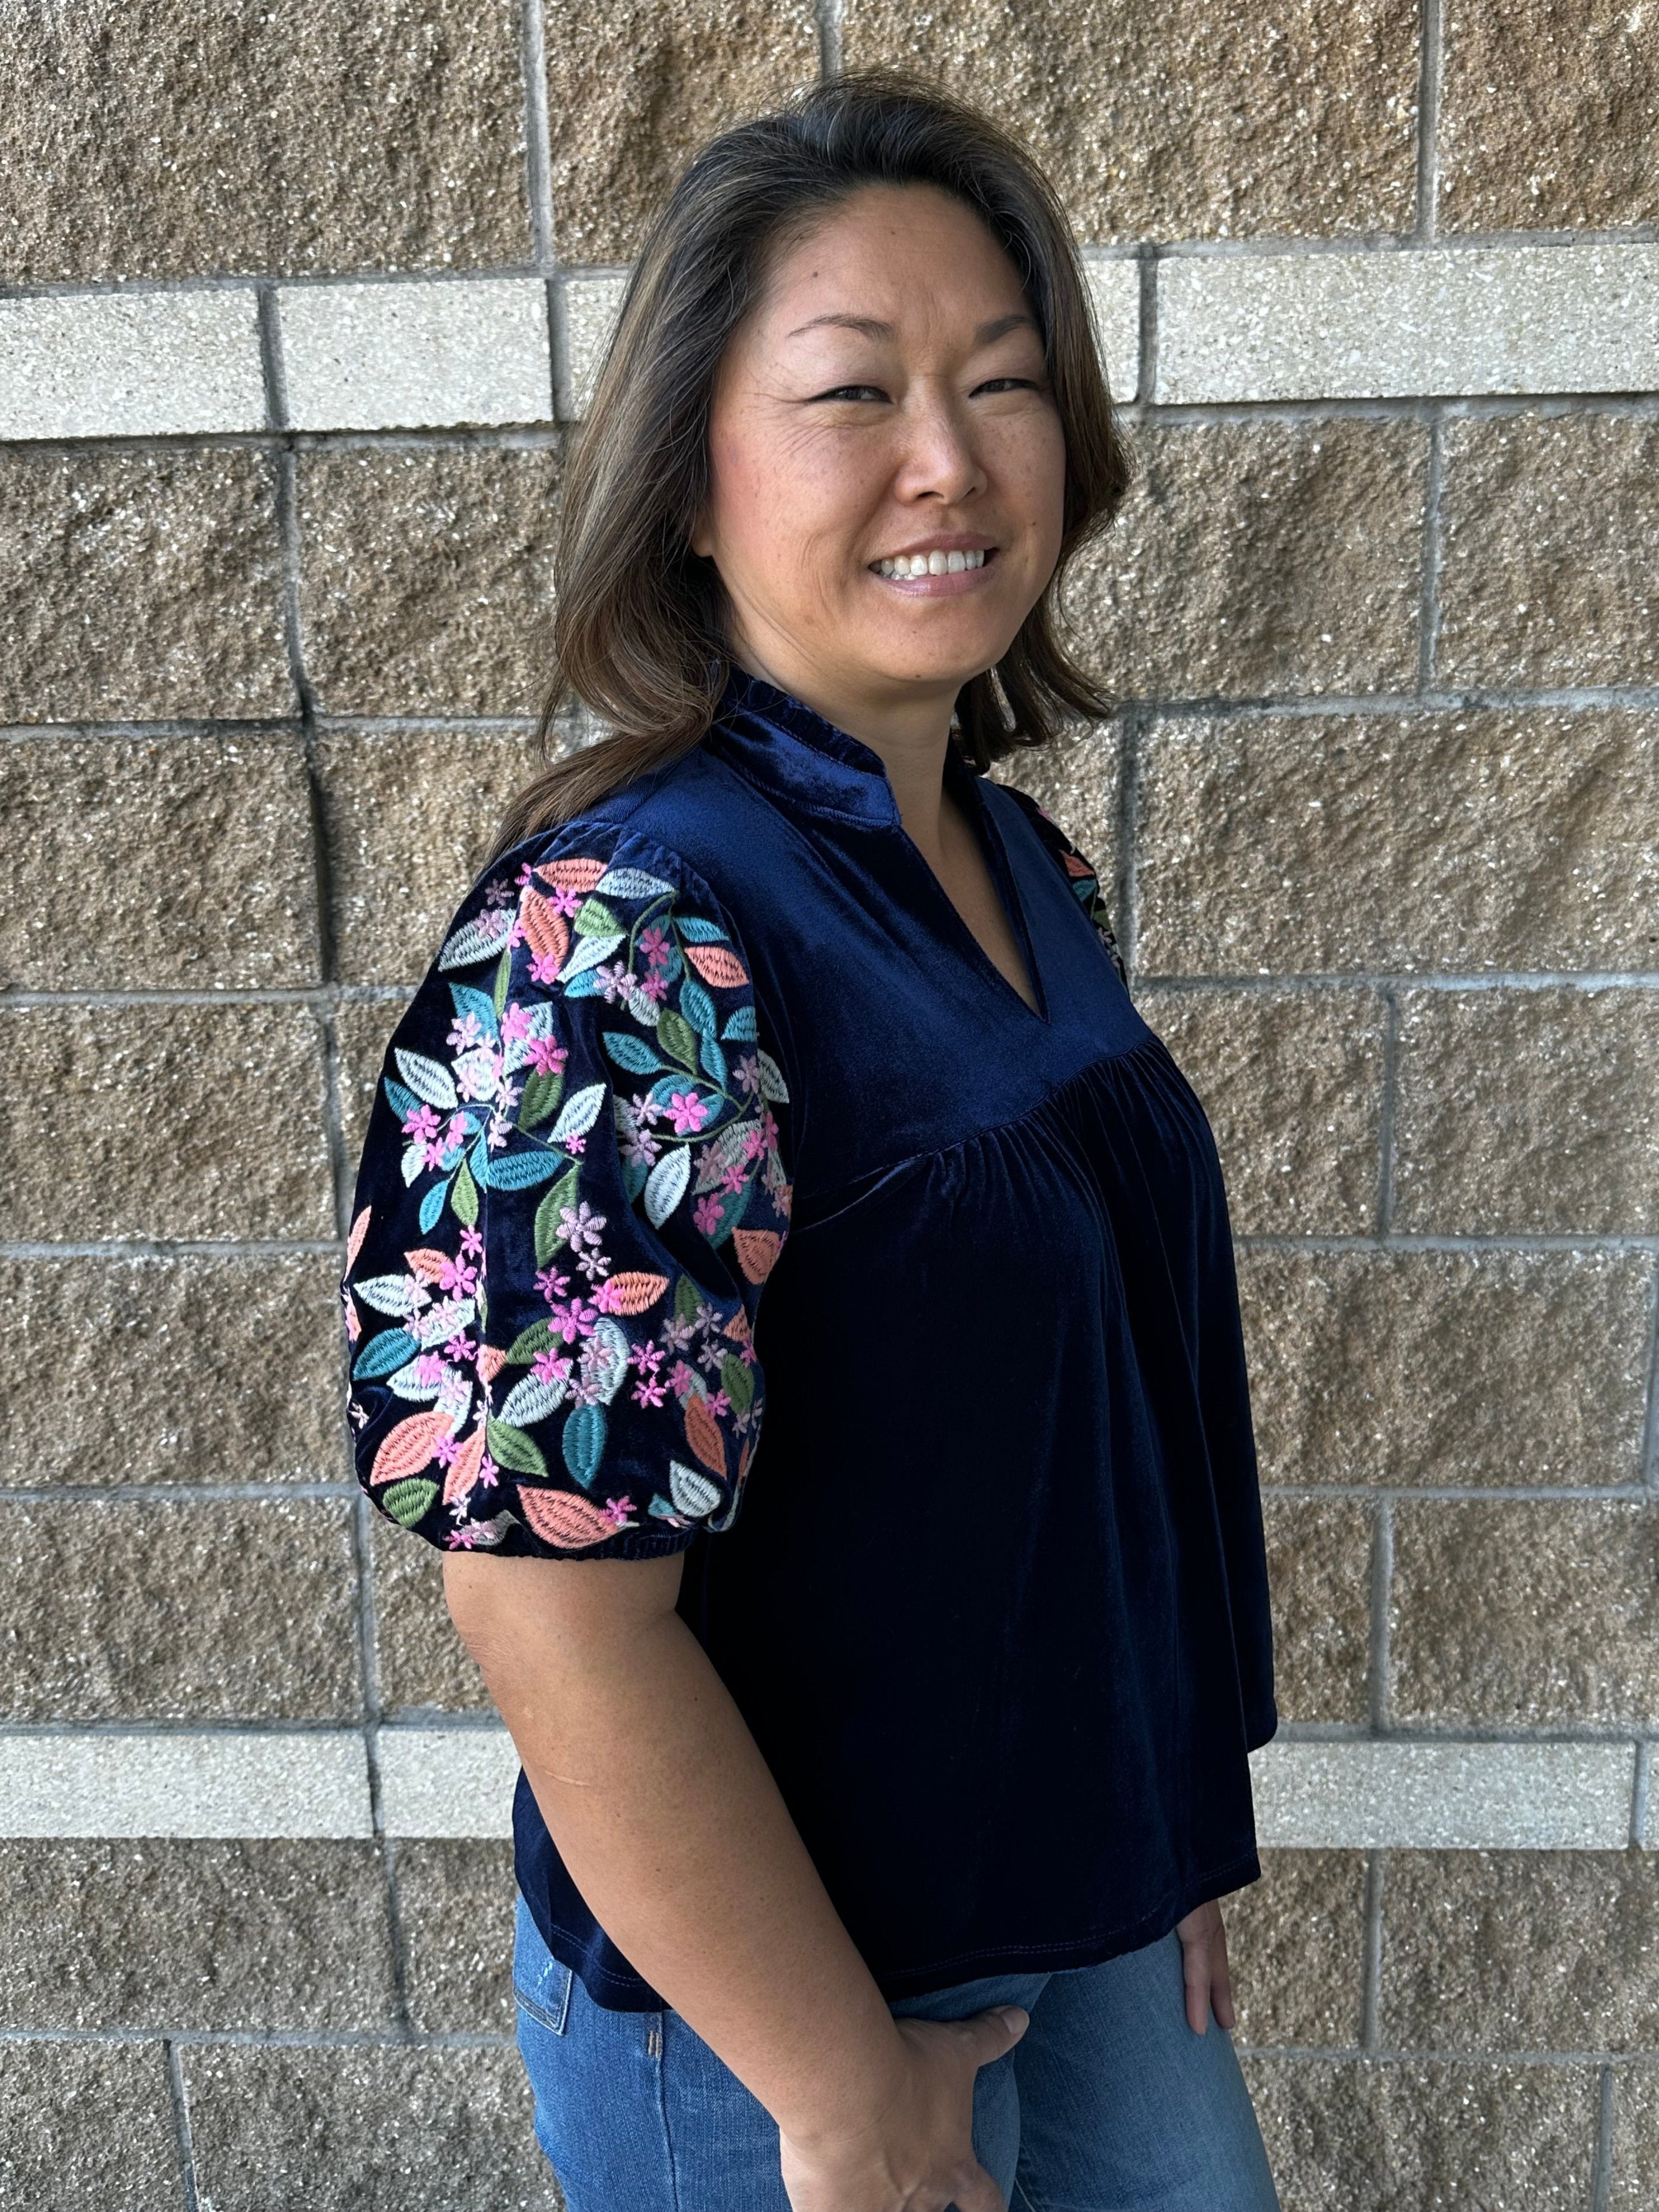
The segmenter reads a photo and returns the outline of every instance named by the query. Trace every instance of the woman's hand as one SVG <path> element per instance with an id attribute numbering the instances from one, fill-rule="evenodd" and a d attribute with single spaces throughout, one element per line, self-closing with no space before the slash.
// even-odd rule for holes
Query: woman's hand
<path id="1" fill-rule="evenodd" d="M 1176 1924 L 1182 1946 L 1187 2020 L 1196 2033 L 1206 2033 L 1212 2003 L 1218 2025 L 1231 2032 L 1237 2024 L 1231 1989 L 1224 1929 L 1219 1904 L 1212 1899 L 1201 1904 Z"/>
<path id="2" fill-rule="evenodd" d="M 996 2007 L 953 2023 L 902 2017 L 896 2021 L 902 2058 L 890 2097 L 878 2116 L 863 2127 L 801 2138 L 781 2137 L 782 2175 L 793 2212 L 1006 2212 L 1001 2190 L 974 2155 L 972 2146 L 973 2087 L 979 2068 L 1001 2057 L 1024 2033 L 1030 2018 L 1021 2007 Z"/>

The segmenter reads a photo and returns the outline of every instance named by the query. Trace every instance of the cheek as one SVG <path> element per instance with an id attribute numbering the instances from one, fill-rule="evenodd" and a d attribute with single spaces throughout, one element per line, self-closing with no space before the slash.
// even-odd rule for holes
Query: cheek
<path id="1" fill-rule="evenodd" d="M 1063 528 L 1065 491 L 1065 447 L 1063 434 L 1057 417 L 1047 413 L 1011 420 L 1004 426 L 997 460 L 997 471 L 1007 504 L 1045 548 L 1057 550 Z"/>
<path id="2" fill-rule="evenodd" d="M 867 507 L 858 443 L 793 428 L 767 435 L 736 434 L 711 439 L 713 514 L 723 556 L 733 570 L 769 580 L 775 589 L 788 577 L 807 578 L 843 560 L 847 544 L 864 524 Z"/>

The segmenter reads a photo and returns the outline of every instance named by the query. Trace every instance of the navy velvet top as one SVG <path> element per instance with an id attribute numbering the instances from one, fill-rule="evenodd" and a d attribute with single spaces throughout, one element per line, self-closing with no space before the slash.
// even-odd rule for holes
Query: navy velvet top
<path id="1" fill-rule="evenodd" d="M 748 1722 L 844 1923 L 890 1999 L 996 1973 L 1081 1966 L 1154 1941 L 1195 1906 L 1259 1875 L 1247 1754 L 1276 1729 L 1261 1517 L 1227 1209 L 1212 1133 L 1195 1094 L 1131 1000 L 1091 868 L 1032 799 L 947 754 L 948 785 L 975 826 L 1041 1007 L 1035 1012 L 983 952 L 908 836 L 878 754 L 757 678 L 735 676 L 713 731 L 688 755 L 520 847 L 472 890 L 390 1045 L 362 1158 L 344 1288 L 358 1475 L 378 1508 L 435 1545 L 560 1557 L 686 1555 L 678 1607 Z M 662 2004 L 606 1937 L 565 1871 L 521 1772 L 514 1809 L 518 1881 L 548 1946 L 612 2009 Z"/>

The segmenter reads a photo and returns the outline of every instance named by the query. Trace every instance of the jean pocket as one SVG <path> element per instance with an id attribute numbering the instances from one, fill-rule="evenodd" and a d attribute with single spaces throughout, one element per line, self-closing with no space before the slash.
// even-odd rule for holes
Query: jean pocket
<path id="1" fill-rule="evenodd" d="M 562 2035 L 566 2033 L 574 1975 L 572 1968 L 556 1959 L 548 1949 L 520 1893 L 516 1899 L 513 1966 L 513 1990 L 519 2008 L 552 2033 Z"/>

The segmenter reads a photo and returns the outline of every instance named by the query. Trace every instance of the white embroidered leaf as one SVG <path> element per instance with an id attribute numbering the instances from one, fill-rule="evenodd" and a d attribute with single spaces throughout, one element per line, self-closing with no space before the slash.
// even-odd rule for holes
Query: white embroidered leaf
<path id="1" fill-rule="evenodd" d="M 394 1056 L 406 1085 L 420 1100 L 436 1108 L 453 1111 L 459 1103 L 454 1084 L 447 1069 L 425 1055 L 396 1048 Z"/>
<path id="2" fill-rule="evenodd" d="M 459 1334 L 465 1334 L 470 1328 L 476 1316 L 476 1303 L 471 1299 L 447 1298 L 442 1301 L 421 1316 L 418 1323 L 418 1340 L 422 1349 L 431 1349 Z"/>
<path id="3" fill-rule="evenodd" d="M 690 1181 L 690 1167 L 688 1147 L 677 1145 L 659 1159 L 647 1181 L 644 1195 L 647 1217 L 653 1227 L 659 1227 L 683 1198 Z"/>
<path id="4" fill-rule="evenodd" d="M 437 964 L 441 972 L 477 964 L 498 954 L 506 944 L 515 916 L 511 907 L 487 910 L 453 933 L 442 947 Z"/>
<path id="5" fill-rule="evenodd" d="M 723 1493 L 718 1486 L 707 1475 L 677 1461 L 670 1461 L 670 1486 L 672 1501 L 676 1510 L 689 1518 L 701 1518 L 714 1510 L 720 1501 Z"/>
<path id="6" fill-rule="evenodd" d="M 674 886 L 639 869 L 623 867 L 610 869 L 595 885 L 595 891 L 603 896 L 630 899 L 649 898 L 671 894 Z"/>
<path id="7" fill-rule="evenodd" d="M 695 1188 L 700 1194 L 721 1184 L 729 1169 L 746 1167 L 749 1156 L 748 1145 L 756 1130 L 756 1121 L 751 1118 L 729 1124 L 715 1134 L 699 1153 L 700 1165 Z"/>
<path id="8" fill-rule="evenodd" d="M 430 1402 L 435 1401 L 440 1393 L 437 1381 L 423 1382 L 418 1379 L 417 1370 L 422 1364 L 422 1358 L 418 1356 L 386 1377 L 387 1386 L 400 1398 L 416 1402 Z"/>
<path id="9" fill-rule="evenodd" d="M 454 1073 L 469 1100 L 483 1102 L 493 1099 L 497 1087 L 497 1064 L 495 1054 L 489 1047 L 482 1045 L 459 1054 L 454 1063 Z"/>
<path id="10" fill-rule="evenodd" d="M 787 1103 L 789 1096 L 783 1077 L 775 1060 L 763 1049 L 757 1049 L 762 1095 L 769 1102 Z"/>
<path id="11" fill-rule="evenodd" d="M 411 1187 L 424 1169 L 426 1158 L 425 1148 L 422 1143 L 416 1141 L 406 1147 L 402 1157 L 402 1177 L 406 1187 Z"/>
<path id="12" fill-rule="evenodd" d="M 570 956 L 559 973 L 557 980 L 563 982 L 608 959 L 624 939 L 620 933 L 578 937 Z"/>
<path id="13" fill-rule="evenodd" d="M 543 1419 L 562 1404 L 568 1393 L 568 1383 L 558 1380 L 544 1381 L 532 1376 L 524 1378 L 511 1390 L 496 1419 L 519 1428 L 526 1428 Z"/>
<path id="14" fill-rule="evenodd" d="M 511 1073 L 531 1063 L 532 1040 L 551 1036 L 555 1032 L 555 1008 L 550 1001 L 539 1001 L 529 1009 L 529 1025 L 522 1036 L 514 1036 L 506 1045 L 503 1065 L 505 1072 Z"/>
<path id="15" fill-rule="evenodd" d="M 629 1346 L 626 1334 L 613 1318 L 601 1317 L 584 1350 L 588 1368 L 605 1404 L 614 1400 L 626 1376 Z"/>
<path id="16" fill-rule="evenodd" d="M 607 1085 L 599 1084 L 586 1086 L 573 1094 L 567 1101 L 548 1135 L 546 1142 L 556 1146 L 569 1137 L 584 1134 L 596 1121 L 605 1096 Z"/>
<path id="17" fill-rule="evenodd" d="M 416 1310 L 417 1286 L 412 1276 L 389 1274 L 359 1281 L 352 1285 L 356 1297 L 378 1311 L 399 1318 L 404 1318 Z"/>
<path id="18" fill-rule="evenodd" d="M 470 1378 L 459 1369 L 446 1365 L 443 1377 L 437 1394 L 439 1408 L 450 1419 L 453 1433 L 458 1434 L 465 1426 L 471 1405 L 473 1386 Z"/>

